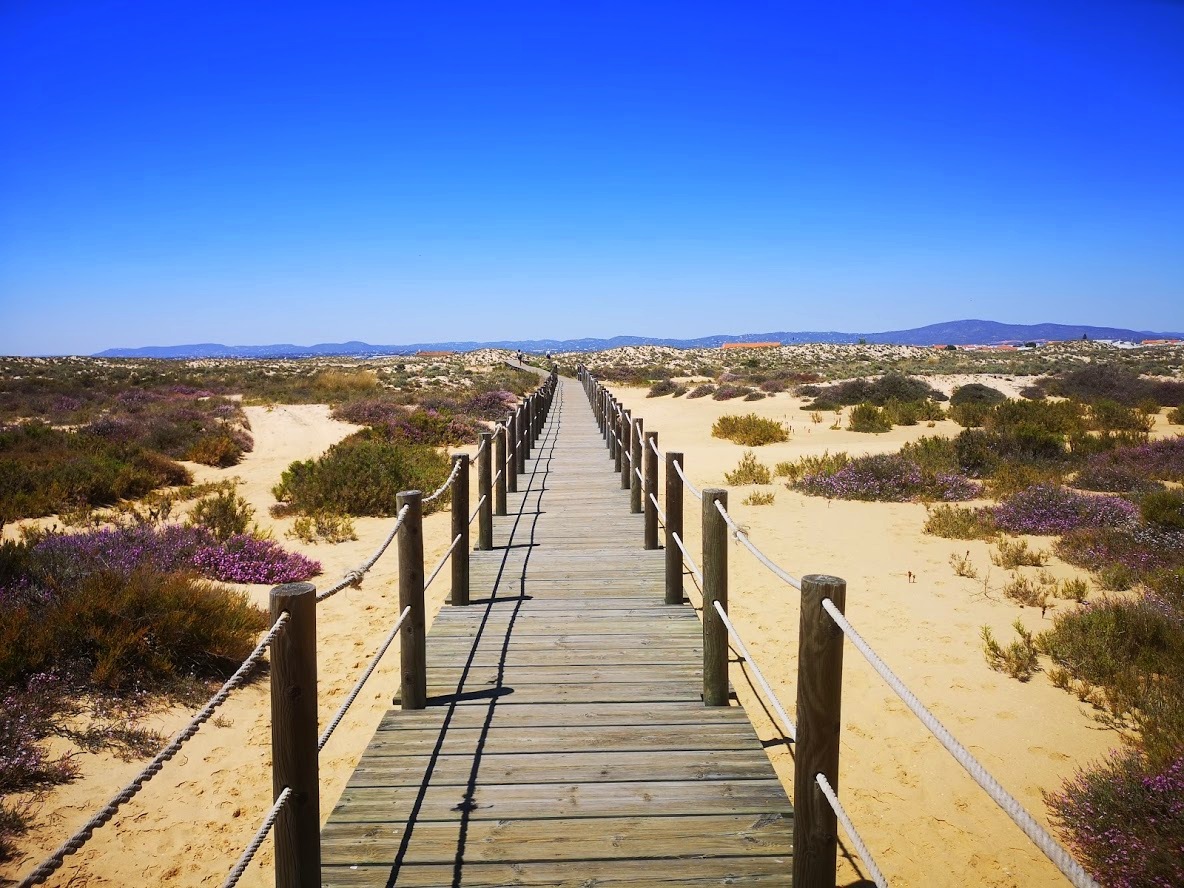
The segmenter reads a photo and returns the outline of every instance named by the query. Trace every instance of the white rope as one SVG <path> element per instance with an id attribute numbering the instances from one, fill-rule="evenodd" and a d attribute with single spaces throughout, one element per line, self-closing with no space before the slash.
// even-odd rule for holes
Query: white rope
<path id="1" fill-rule="evenodd" d="M 666 515 L 659 504 L 657 499 L 653 493 L 648 494 L 648 496 L 653 503 L 658 515 L 664 527 L 666 523 Z"/>
<path id="2" fill-rule="evenodd" d="M 1097 884 L 1085 871 L 1032 817 L 998 782 L 916 697 L 890 669 L 847 620 L 830 599 L 823 599 L 822 606 L 881 677 L 956 760 L 1077 888 L 1098 888 Z"/>
<path id="3" fill-rule="evenodd" d="M 684 560 L 691 572 L 698 582 L 701 588 L 703 585 L 703 576 L 695 564 L 678 533 L 672 533 L 671 535 L 679 549 L 681 550 Z"/>
<path id="4" fill-rule="evenodd" d="M 478 515 L 487 498 L 487 495 L 482 495 L 478 501 L 474 510 L 470 516 L 467 523 L 471 525 Z"/>
<path id="5" fill-rule="evenodd" d="M 888 882 L 873 859 L 869 850 L 842 806 L 836 794 L 824 774 L 818 773 L 814 778 L 848 835 L 851 839 L 873 882 L 880 888 L 888 888 Z"/>
<path id="6" fill-rule="evenodd" d="M 449 547 L 445 552 L 424 584 L 424 591 L 428 588 L 447 562 L 461 539 L 461 535 L 457 534 Z"/>
<path id="7" fill-rule="evenodd" d="M 659 449 L 656 443 L 656 438 L 649 438 L 649 445 L 655 454 L 659 459 L 662 459 L 664 455 Z"/>
<path id="8" fill-rule="evenodd" d="M 223 883 L 222 888 L 233 888 L 239 881 L 274 825 L 280 813 L 291 798 L 292 792 L 291 787 L 285 787 L 275 801 L 267 813 L 259 829 Z"/>
<path id="9" fill-rule="evenodd" d="M 438 489 L 431 494 L 422 498 L 421 503 L 426 504 L 433 501 L 443 494 L 452 484 L 455 480 L 459 472 L 461 464 L 460 460 L 454 461 L 452 472 Z"/>
<path id="10" fill-rule="evenodd" d="M 640 483 L 644 484 L 644 478 L 640 470 L 641 469 L 634 468 L 633 471 Z"/>
<path id="11" fill-rule="evenodd" d="M 733 538 L 742 544 L 767 568 L 779 578 L 796 589 L 801 590 L 801 580 L 789 574 L 773 562 L 750 541 L 748 534 L 739 527 L 719 500 L 716 500 L 714 504 L 727 525 L 732 532 Z"/>
<path id="12" fill-rule="evenodd" d="M 621 451 L 623 458 L 631 464 L 633 460 L 629 449 L 622 445 Z"/>
<path id="13" fill-rule="evenodd" d="M 318 603 L 330 597 L 345 588 L 358 583 L 380 558 L 395 538 L 403 524 L 410 509 L 409 505 L 404 505 L 397 514 L 395 523 L 387 537 L 367 562 L 349 571 L 334 585 L 324 590 L 318 594 L 316 599 Z"/>
<path id="14" fill-rule="evenodd" d="M 780 720 L 790 739 L 796 741 L 796 727 L 785 711 L 780 702 L 750 654 L 734 625 L 718 600 L 713 602 L 714 608 L 726 627 L 735 647 L 744 661 L 751 667 L 758 684 L 762 689 Z"/>
<path id="15" fill-rule="evenodd" d="M 407 605 L 402 612 L 397 621 L 380 646 L 368 666 L 347 696 L 345 700 L 321 735 L 318 741 L 318 752 L 322 750 L 368 680 L 398 633 L 411 610 L 411 606 Z"/>
<path id="16" fill-rule="evenodd" d="M 94 831 L 109 821 L 121 807 L 138 793 L 143 786 L 162 769 L 164 764 L 174 757 L 184 743 L 194 736 L 200 727 L 243 681 L 267 649 L 282 632 L 291 618 L 290 613 L 283 612 L 266 634 L 235 672 L 183 729 L 114 797 L 21 882 L 19 888 L 41 884 L 62 865 L 65 857 L 78 851 L 91 837 Z"/>
<path id="17" fill-rule="evenodd" d="M 682 480 L 685 486 L 697 500 L 702 500 L 702 494 L 689 480 L 686 476 L 682 467 L 679 461 L 674 461 L 673 465 L 677 473 Z"/>
<path id="18" fill-rule="evenodd" d="M 504 469 L 499 469 L 491 481 L 491 485 L 496 485 L 499 480 L 504 475 Z"/>
<path id="19" fill-rule="evenodd" d="M 473 457 L 474 462 L 479 457 L 486 447 L 487 439 L 482 438 L 479 446 Z"/>

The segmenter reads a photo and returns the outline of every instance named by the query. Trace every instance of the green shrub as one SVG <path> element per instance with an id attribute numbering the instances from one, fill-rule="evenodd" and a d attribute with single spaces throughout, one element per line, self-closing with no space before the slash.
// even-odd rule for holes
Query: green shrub
<path id="1" fill-rule="evenodd" d="M 339 514 L 389 516 L 397 511 L 396 495 L 401 491 L 418 489 L 425 493 L 431 493 L 446 479 L 450 471 L 448 457 L 433 448 L 386 439 L 380 430 L 368 429 L 353 434 L 332 447 L 319 459 L 292 463 L 273 490 L 277 499 L 304 513 L 331 512 Z M 446 506 L 451 500 L 447 491 L 442 497 L 424 506 L 425 514 Z"/>
<path id="2" fill-rule="evenodd" d="M 1026 540 L 1017 540 L 1001 539 L 996 546 L 996 552 L 992 554 L 992 562 L 1006 569 L 1013 569 L 1023 566 L 1043 566 L 1047 561 L 1047 553 L 1042 550 L 1034 550 L 1029 548 Z"/>
<path id="3" fill-rule="evenodd" d="M 1184 531 L 1184 492 L 1176 489 L 1149 492 L 1140 500 L 1140 512 L 1144 521 L 1167 530 Z"/>
<path id="4" fill-rule="evenodd" d="M 1165 417 L 1169 423 L 1177 425 L 1184 425 L 1184 407 L 1177 407 L 1167 412 Z"/>
<path id="5" fill-rule="evenodd" d="M 1003 392 L 980 383 L 972 383 L 957 387 L 950 397 L 950 407 L 959 407 L 972 404 L 983 405 L 989 407 L 1004 401 L 1008 398 Z"/>
<path id="6" fill-rule="evenodd" d="M 733 485 L 758 484 L 771 484 L 772 476 L 768 467 L 758 462 L 753 451 L 746 451 L 743 455 L 735 470 L 731 472 L 725 472 L 725 479 L 728 484 Z"/>
<path id="7" fill-rule="evenodd" d="M 958 461 L 957 449 L 953 439 L 939 436 L 924 436 L 915 441 L 904 444 L 900 450 L 900 455 L 912 461 L 928 473 L 950 473 L 962 471 Z"/>
<path id="8" fill-rule="evenodd" d="M 255 510 L 240 496 L 230 490 L 223 490 L 213 497 L 200 500 L 194 505 L 189 514 L 189 523 L 209 529 L 217 540 L 224 541 L 237 534 L 246 534 Z"/>
<path id="9" fill-rule="evenodd" d="M 927 518 L 922 530 L 926 533 L 948 539 L 990 539 L 997 534 L 990 509 L 972 509 L 957 507 L 946 504 L 939 504 L 927 509 Z"/>
<path id="10" fill-rule="evenodd" d="M 351 518 L 347 515 L 325 512 L 318 512 L 311 515 L 302 515 L 295 518 L 292 529 L 287 532 L 286 536 L 297 539 L 307 544 L 312 544 L 320 540 L 334 544 L 358 538 Z"/>
<path id="11" fill-rule="evenodd" d="M 981 632 L 984 644 L 984 652 L 988 663 L 992 669 L 1005 673 L 1022 682 L 1027 682 L 1039 668 L 1037 648 L 1031 633 L 1018 618 L 1012 625 L 1019 637 L 1004 648 L 996 641 L 989 627 L 983 626 Z"/>
<path id="12" fill-rule="evenodd" d="M 744 416 L 730 415 L 721 416 L 712 426 L 712 436 L 729 440 L 735 443 L 751 447 L 787 441 L 789 436 L 784 425 L 774 420 L 763 418 L 753 412 Z"/>
<path id="13" fill-rule="evenodd" d="M 188 451 L 186 458 L 194 462 L 215 467 L 224 468 L 238 464 L 241 460 L 244 451 L 239 442 L 229 434 L 217 434 L 199 439 Z"/>
<path id="14" fill-rule="evenodd" d="M 708 384 L 701 384 L 687 393 L 686 397 L 689 399 L 704 397 L 711 394 L 716 390 L 714 385 Z"/>
<path id="15" fill-rule="evenodd" d="M 864 402 L 853 407 L 848 418 L 848 429 L 855 432 L 872 433 L 880 433 L 890 431 L 892 424 L 885 411 L 873 404 Z"/>
<path id="16" fill-rule="evenodd" d="M 676 385 L 671 379 L 667 378 L 658 381 L 652 385 L 646 397 L 651 398 L 677 394 L 681 386 Z M 685 387 L 682 391 L 685 392 Z"/>
<path id="17" fill-rule="evenodd" d="M 757 491 L 753 491 L 741 501 L 745 505 L 756 506 L 769 505 L 773 504 L 775 500 L 775 493 L 770 491 L 766 492 Z"/>
<path id="18" fill-rule="evenodd" d="M 1047 592 L 1043 587 L 1039 587 L 1028 577 L 1017 572 L 1005 583 L 1002 589 L 1004 596 L 1022 605 L 1038 607 L 1045 607 L 1047 603 Z M 997 564 L 1002 563 L 993 557 L 992 560 Z"/>
<path id="19" fill-rule="evenodd" d="M 833 474 L 845 466 L 851 461 L 847 453 L 841 452 L 832 455 L 828 451 L 820 456 L 804 456 L 795 461 L 784 461 L 776 464 L 774 470 L 775 476 L 787 478 L 791 484 L 807 475 L 824 474 L 828 475 Z"/>
<path id="20" fill-rule="evenodd" d="M 953 421 L 967 429 L 980 427 L 984 425 L 991 412 L 991 405 L 979 402 L 970 402 L 951 406 L 949 416 Z"/>

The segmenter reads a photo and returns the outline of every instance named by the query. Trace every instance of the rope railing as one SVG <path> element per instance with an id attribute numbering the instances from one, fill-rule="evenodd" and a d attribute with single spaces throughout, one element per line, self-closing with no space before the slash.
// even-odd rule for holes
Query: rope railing
<path id="1" fill-rule="evenodd" d="M 880 888 L 888 888 L 888 882 L 879 868 L 866 845 L 824 774 L 819 773 L 815 775 L 815 780 L 835 814 L 854 844 L 856 851 L 867 870 L 873 882 Z"/>
<path id="2" fill-rule="evenodd" d="M 822 604 L 827 613 L 885 682 L 952 756 L 996 803 L 1077 888 L 1098 888 L 1097 884 L 1085 871 L 1030 814 L 941 723 L 919 700 L 890 669 L 829 599 L 824 599 Z"/>
<path id="3" fill-rule="evenodd" d="M 660 520 L 663 526 L 665 526 L 667 522 L 667 518 L 665 513 L 654 494 L 650 493 L 648 497 L 653 504 Z"/>
<path id="4" fill-rule="evenodd" d="M 233 888 L 239 881 L 268 835 L 272 829 L 279 815 L 292 796 L 292 789 L 285 786 L 266 814 L 260 827 L 223 883 L 221 888 Z"/>
<path id="5" fill-rule="evenodd" d="M 454 482 L 460 470 L 460 462 L 455 462 L 451 472 L 445 481 L 431 494 L 424 496 L 421 501 L 425 504 L 432 502 L 443 494 Z"/>
<path id="6" fill-rule="evenodd" d="M 358 583 L 382 556 L 394 540 L 405 521 L 409 510 L 407 506 L 403 506 L 397 513 L 395 522 L 390 532 L 371 557 L 360 566 L 349 571 L 334 585 L 318 593 L 316 599 L 318 603 L 334 595 L 343 589 Z"/>
<path id="7" fill-rule="evenodd" d="M 467 523 L 471 525 L 473 521 L 477 518 L 480 513 L 482 507 L 487 500 L 487 495 L 482 494 L 470 516 Z"/>
<path id="8" fill-rule="evenodd" d="M 396 637 L 406 619 L 411 612 L 411 607 L 407 606 L 403 610 L 398 619 L 379 647 L 376 653 L 365 670 L 347 696 L 345 700 L 318 739 L 318 752 L 323 749 L 370 677 Z"/>
<path id="9" fill-rule="evenodd" d="M 107 823 L 123 805 L 132 799 L 164 766 L 213 714 L 216 709 L 229 697 L 230 693 L 241 685 L 267 649 L 284 630 L 291 616 L 284 612 L 233 674 L 190 721 L 129 783 L 22 881 L 19 888 L 41 884 L 61 866 L 66 857 L 77 852 L 92 836 L 95 830 Z"/>
<path id="10" fill-rule="evenodd" d="M 686 565 L 702 588 L 703 583 L 703 575 L 687 550 L 679 534 L 673 532 L 672 537 L 682 553 L 684 561 Z"/>
<path id="11" fill-rule="evenodd" d="M 664 456 L 663 452 L 659 449 L 656 443 L 656 439 L 650 438 L 648 442 L 650 447 L 658 458 L 662 459 Z"/>
<path id="12" fill-rule="evenodd" d="M 453 540 L 429 576 L 424 583 L 424 591 L 428 588 L 447 563 L 460 540 L 461 536 L 457 535 Z"/>
<path id="13" fill-rule="evenodd" d="M 796 741 L 796 727 L 785 711 L 779 700 L 751 655 L 727 613 L 718 600 L 713 602 L 714 608 L 726 627 L 734 646 L 741 657 L 751 668 L 758 684 L 764 692 L 766 698 L 772 706 L 790 739 Z"/>
<path id="14" fill-rule="evenodd" d="M 686 476 L 680 462 L 674 461 L 673 465 L 677 473 L 685 486 L 697 500 L 702 500 L 702 492 L 693 485 Z"/>
<path id="15" fill-rule="evenodd" d="M 801 580 L 788 573 L 770 559 L 758 548 L 751 541 L 748 534 L 738 526 L 728 511 L 720 502 L 716 501 L 715 506 L 732 532 L 733 538 L 743 545 L 773 574 L 797 590 L 801 591 Z"/>

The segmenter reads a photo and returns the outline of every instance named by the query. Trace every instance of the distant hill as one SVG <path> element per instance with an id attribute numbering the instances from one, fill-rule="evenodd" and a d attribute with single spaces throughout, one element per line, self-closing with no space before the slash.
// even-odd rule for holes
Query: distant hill
<path id="1" fill-rule="evenodd" d="M 1180 333 L 1144 331 L 1085 325 L 1044 324 L 1024 325 L 981 320 L 958 320 L 898 331 L 854 333 L 831 331 L 787 331 L 715 335 L 692 339 L 622 336 L 605 339 L 463 341 L 420 343 L 401 345 L 374 345 L 363 342 L 325 343 L 308 346 L 281 344 L 249 346 L 229 346 L 211 343 L 133 348 L 112 348 L 99 353 L 94 357 L 162 358 L 173 359 L 219 358 L 287 358 L 321 356 L 350 356 L 359 357 L 411 354 L 421 351 L 470 351 L 482 348 L 498 348 L 536 352 L 598 351 L 623 346 L 658 345 L 682 348 L 713 348 L 727 342 L 829 343 L 850 344 L 863 340 L 869 343 L 927 346 L 938 345 L 981 345 L 1082 339 L 1132 341 L 1160 338 L 1184 338 Z"/>

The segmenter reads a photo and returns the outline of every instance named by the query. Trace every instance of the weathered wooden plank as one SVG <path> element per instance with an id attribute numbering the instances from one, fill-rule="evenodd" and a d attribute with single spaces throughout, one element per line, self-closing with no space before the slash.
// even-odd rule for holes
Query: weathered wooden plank
<path id="1" fill-rule="evenodd" d="M 792 847 L 791 820 L 777 813 L 760 814 L 706 815 L 679 817 L 608 817 L 590 821 L 583 818 L 546 820 L 544 829 L 536 820 L 469 820 L 462 823 L 416 822 L 411 829 L 411 840 L 404 846 L 405 824 L 329 822 L 323 831 L 322 860 L 325 865 L 366 865 L 392 861 L 401 853 L 403 863 L 455 863 L 458 853 L 469 862 L 499 862 L 509 860 L 554 861 L 611 860 L 687 856 L 689 852 L 714 856 L 762 853 L 787 857 Z"/>
<path id="2" fill-rule="evenodd" d="M 327 888 L 386 888 L 390 883 L 405 888 L 502 888 L 519 885 L 528 888 L 655 888 L 714 888 L 718 886 L 751 885 L 767 888 L 789 888 L 791 860 L 784 856 L 751 856 L 747 857 L 708 857 L 598 861 L 524 862 L 481 864 L 404 865 L 397 870 L 397 881 L 391 882 L 392 866 L 386 865 L 323 866 L 321 884 Z"/>
<path id="3" fill-rule="evenodd" d="M 424 793 L 420 787 L 356 787 L 345 790 L 332 814 L 334 822 L 399 822 L 407 820 L 414 810 L 416 822 L 503 819 L 548 819 L 615 816 L 677 816 L 779 813 L 790 816 L 791 808 L 782 785 L 774 779 L 739 781 L 660 781 L 604 783 L 514 784 L 462 786 L 430 785 Z"/>
<path id="4" fill-rule="evenodd" d="M 573 725 L 593 727 L 605 726 L 708 725 L 719 723 L 751 725 L 743 709 L 736 707 L 689 707 L 681 703 L 641 703 L 616 701 L 589 705 L 519 704 L 509 708 L 498 706 L 497 725 L 509 727 L 549 728 Z M 391 710 L 380 720 L 379 731 L 420 728 L 424 725 L 441 725 L 446 717 L 454 728 L 467 728 L 484 725 L 486 717 L 476 710 L 452 710 L 446 706 L 430 706 L 423 710 Z"/>

